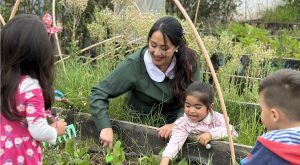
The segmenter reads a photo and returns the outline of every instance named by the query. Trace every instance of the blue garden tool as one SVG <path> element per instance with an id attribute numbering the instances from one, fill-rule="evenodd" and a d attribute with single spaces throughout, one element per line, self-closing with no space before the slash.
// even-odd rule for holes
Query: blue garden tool
<path id="1" fill-rule="evenodd" d="M 55 97 L 55 101 L 57 101 L 65 103 L 69 103 L 69 102 L 65 97 L 63 93 L 59 90 L 54 90 Z"/>
<path id="2" fill-rule="evenodd" d="M 70 139 L 74 138 L 72 137 L 77 137 L 77 134 L 74 124 L 69 124 L 71 125 L 68 125 L 66 130 L 67 134 L 60 136 L 57 137 L 57 142 L 67 141 L 67 137 Z M 42 142 L 43 146 L 46 146 L 46 143 L 44 142 Z"/>
<path id="3" fill-rule="evenodd" d="M 67 134 L 67 135 L 64 135 L 57 137 L 57 141 L 60 142 L 62 142 L 62 140 L 67 141 L 67 136 L 68 136 L 69 139 L 72 139 L 72 137 L 77 137 L 77 134 L 74 124 L 69 124 L 71 125 L 68 125 L 66 130 Z M 55 96 L 55 101 L 59 101 L 61 102 L 68 103 L 68 101 L 64 96 L 64 95 L 61 91 L 57 90 L 54 90 Z M 52 117 L 51 111 L 46 111 L 46 115 L 47 117 L 50 121 L 52 123 L 56 122 L 57 118 L 56 119 L 53 115 Z M 47 143 L 43 142 L 43 146 L 47 145 L 45 144 Z"/>
<path id="4" fill-rule="evenodd" d="M 62 142 L 62 137 L 65 142 L 67 139 L 67 136 L 68 136 L 69 139 L 72 139 L 72 135 L 75 137 L 77 137 L 77 133 L 75 128 L 74 125 L 75 124 L 72 124 L 68 125 L 66 130 L 67 134 L 67 135 L 66 135 L 60 136 L 56 139 L 58 139 L 58 142 Z"/>

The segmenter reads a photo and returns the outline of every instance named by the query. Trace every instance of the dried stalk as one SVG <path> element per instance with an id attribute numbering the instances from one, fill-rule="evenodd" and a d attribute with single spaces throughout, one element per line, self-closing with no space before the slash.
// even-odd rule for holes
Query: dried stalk
<path id="1" fill-rule="evenodd" d="M 235 156 L 233 141 L 233 140 L 229 124 L 229 118 L 227 114 L 226 107 L 224 101 L 219 83 L 214 69 L 211 61 L 208 54 L 203 42 L 194 25 L 187 13 L 181 4 L 178 0 L 173 0 L 176 5 L 179 9 L 185 18 L 192 30 L 197 40 L 198 45 L 199 45 L 204 56 L 206 60 L 208 66 L 213 78 L 213 80 L 215 84 L 217 92 L 221 105 L 226 125 L 227 132 L 228 136 L 231 154 L 232 161 L 232 165 L 236 163 Z"/>
<path id="2" fill-rule="evenodd" d="M 64 61 L 72 56 L 69 55 L 67 56 L 62 59 L 60 59 L 60 60 L 55 62 L 55 64 L 57 64 Z"/>
<path id="3" fill-rule="evenodd" d="M 104 43 L 115 39 L 122 38 L 124 37 L 124 35 L 121 35 L 111 38 L 108 39 L 97 43 L 87 47 L 81 50 L 81 54 L 82 53 L 85 51 L 97 46 Z"/>
<path id="4" fill-rule="evenodd" d="M 83 64 L 83 66 L 86 65 L 95 60 L 101 59 L 102 58 L 106 55 L 108 54 L 100 54 L 101 55 L 97 55 L 96 57 L 88 59 L 90 60 L 86 62 Z M 115 52 L 123 47 L 121 46 L 120 46 L 116 48 L 112 51 Z M 111 53 L 107 53 L 109 54 Z"/>

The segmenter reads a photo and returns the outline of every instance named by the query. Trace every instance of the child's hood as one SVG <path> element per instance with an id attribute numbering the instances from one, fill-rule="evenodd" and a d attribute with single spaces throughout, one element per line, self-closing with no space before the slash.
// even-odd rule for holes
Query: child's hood
<path id="1" fill-rule="evenodd" d="M 258 140 L 260 143 L 272 152 L 283 159 L 293 164 L 299 165 L 300 163 L 300 144 L 294 145 L 286 144 L 278 142 L 273 142 L 275 141 L 268 140 L 262 137 L 259 137 Z"/>

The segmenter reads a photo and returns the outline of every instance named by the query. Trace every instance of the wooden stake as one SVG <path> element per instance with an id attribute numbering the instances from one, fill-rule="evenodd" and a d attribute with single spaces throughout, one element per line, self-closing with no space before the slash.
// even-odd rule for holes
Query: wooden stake
<path id="1" fill-rule="evenodd" d="M 16 0 L 16 1 L 11 14 L 9 20 L 10 20 L 15 16 L 20 3 L 20 0 Z"/>
<path id="2" fill-rule="evenodd" d="M 199 9 L 200 4 L 201 0 L 198 0 L 197 5 L 195 16 L 194 21 L 194 25 L 196 25 L 198 15 Z"/>
<path id="3" fill-rule="evenodd" d="M 63 59 L 61 50 L 59 41 L 58 36 L 58 34 L 56 33 L 54 33 L 55 38 L 58 51 L 59 57 L 60 55 L 60 60 L 62 63 L 64 72 L 67 77 L 67 74 L 64 61 Z M 55 11 L 55 0 L 53 0 L 52 3 L 52 18 L 53 26 L 56 26 L 56 22 Z"/>
<path id="4" fill-rule="evenodd" d="M 1 14 L 0 15 L 0 20 L 3 26 L 6 24 Z"/>
<path id="5" fill-rule="evenodd" d="M 181 4 L 178 0 L 173 0 L 176 5 L 179 9 L 185 18 L 192 30 L 197 40 L 198 45 L 199 45 L 204 56 L 208 65 L 208 66 L 213 78 L 213 80 L 215 84 L 217 92 L 221 105 L 226 125 L 227 132 L 228 136 L 231 154 L 232 162 L 232 164 L 236 164 L 234 148 L 232 136 L 231 131 L 229 124 L 229 120 L 226 109 L 220 86 L 214 69 L 211 61 L 203 42 L 194 25 L 187 13 Z"/>

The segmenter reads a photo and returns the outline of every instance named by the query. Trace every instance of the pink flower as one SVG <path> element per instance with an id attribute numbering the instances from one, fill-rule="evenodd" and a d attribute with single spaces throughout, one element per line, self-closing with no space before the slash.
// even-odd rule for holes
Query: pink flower
<path id="1" fill-rule="evenodd" d="M 35 140 L 33 140 L 32 143 L 33 146 L 37 146 L 37 144 Z"/>
<path id="2" fill-rule="evenodd" d="M 5 130 L 5 131 L 10 132 L 12 131 L 12 127 L 10 125 L 6 125 L 4 126 Z"/>
<path id="3" fill-rule="evenodd" d="M 25 142 L 29 140 L 29 137 L 23 137 L 23 141 Z"/>
<path id="4" fill-rule="evenodd" d="M 23 163 L 24 161 L 24 157 L 22 156 L 18 156 L 17 160 L 19 163 Z"/>
<path id="5" fill-rule="evenodd" d="M 4 149 L 1 148 L 0 151 L 0 158 L 4 153 Z"/>
<path id="6" fill-rule="evenodd" d="M 31 92 L 27 92 L 25 95 L 25 99 L 29 99 L 33 97 L 35 95 Z"/>
<path id="7" fill-rule="evenodd" d="M 42 152 L 42 150 L 40 146 L 38 146 L 37 151 L 40 155 Z"/>
<path id="8" fill-rule="evenodd" d="M 13 145 L 12 141 L 9 140 L 5 142 L 5 147 L 9 149 L 13 146 Z"/>
<path id="9" fill-rule="evenodd" d="M 33 105 L 28 105 L 26 109 L 26 112 L 29 114 L 34 114 L 36 111 Z"/>
<path id="10" fill-rule="evenodd" d="M 17 110 L 20 112 L 26 111 L 25 110 L 25 105 L 24 104 L 20 104 L 17 106 Z"/>
<path id="11" fill-rule="evenodd" d="M 5 141 L 6 140 L 6 136 L 1 135 L 0 138 L 1 141 Z"/>
<path id="12" fill-rule="evenodd" d="M 5 161 L 3 165 L 13 165 L 12 160 L 9 159 Z"/>
<path id="13" fill-rule="evenodd" d="M 32 156 L 34 153 L 32 149 L 27 149 L 26 152 L 29 157 L 33 157 Z"/>
<path id="14" fill-rule="evenodd" d="M 15 144 L 17 148 L 21 146 L 19 145 L 23 142 L 22 138 L 15 138 L 14 142 L 15 140 Z"/>

